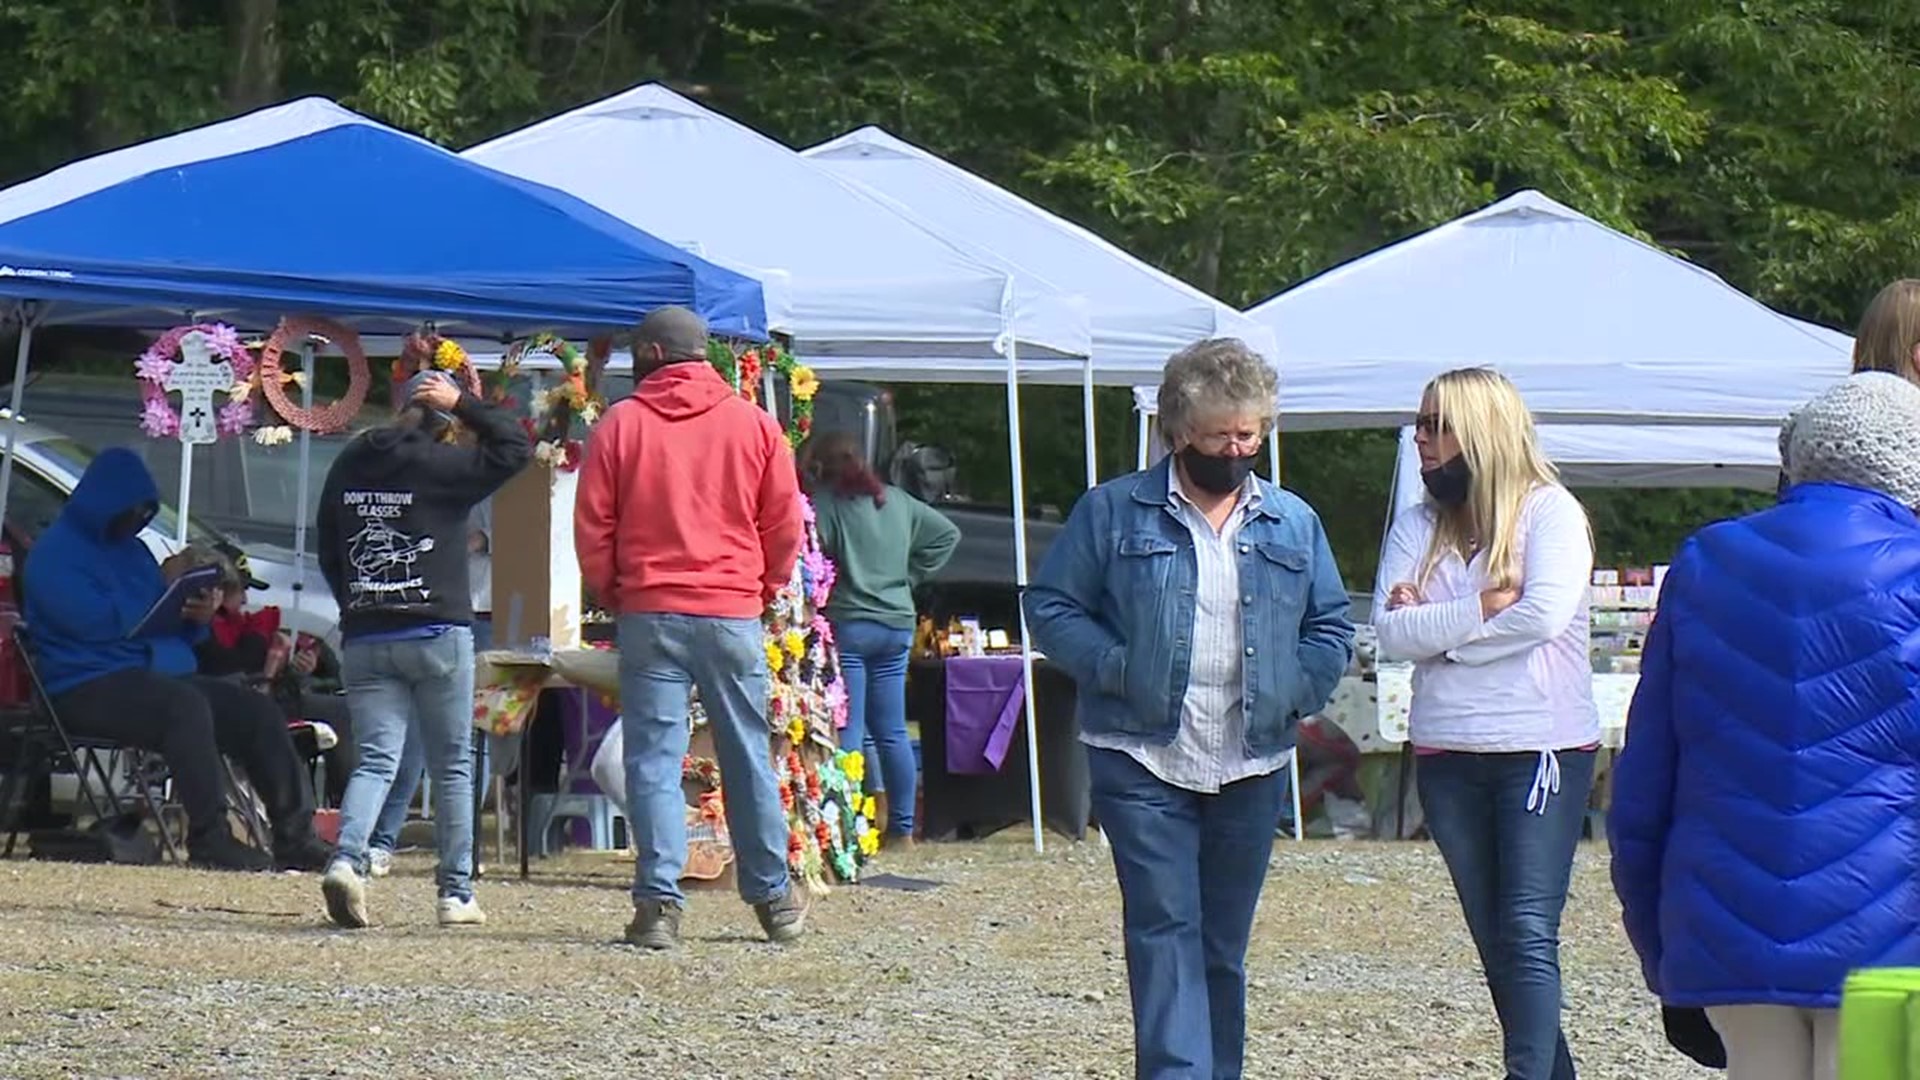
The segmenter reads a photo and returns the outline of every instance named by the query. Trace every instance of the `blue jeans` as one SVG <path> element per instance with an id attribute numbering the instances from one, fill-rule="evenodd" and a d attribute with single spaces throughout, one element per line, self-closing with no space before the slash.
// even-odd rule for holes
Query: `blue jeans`
<path id="1" fill-rule="evenodd" d="M 1417 789 L 1430 831 L 1450 871 L 1502 1027 L 1505 1068 L 1509 1080 L 1573 1080 L 1576 1071 L 1561 1025 L 1562 994 L 1559 955 L 1559 927 L 1594 776 L 1595 754 L 1590 751 L 1558 751 L 1560 790 L 1546 799 L 1545 813 L 1529 812 L 1527 804 L 1542 765 L 1542 755 L 1533 752 L 1497 754 L 1447 753 L 1422 757 L 1417 766 Z"/>
<path id="2" fill-rule="evenodd" d="M 360 759 L 343 799 L 339 854 L 363 874 L 367 872 L 369 837 L 391 788 L 411 730 L 432 772 L 440 896 L 470 897 L 473 844 L 471 738 L 474 670 L 472 634 L 466 627 L 453 627 L 429 639 L 344 644 L 342 668 Z"/>
<path id="3" fill-rule="evenodd" d="M 409 734 L 405 741 L 393 784 L 381 809 L 369 840 L 369 846 L 391 852 L 397 849 L 399 835 L 406 822 L 411 803 L 425 775 L 425 758 L 419 739 Z M 498 738 L 488 733 L 477 744 L 479 758 L 474 777 L 475 785 L 484 785 L 490 777 L 489 752 Z M 472 622 L 473 651 L 478 653 L 491 648 L 491 620 L 477 615 Z"/>
<path id="4" fill-rule="evenodd" d="M 725 813 L 735 857 L 739 893 L 750 904 L 785 896 L 791 884 L 787 861 L 789 828 L 771 758 L 771 741 L 767 718 L 769 683 L 763 627 L 761 621 L 647 612 L 617 617 L 625 769 L 627 777 L 629 812 L 637 853 L 633 898 L 685 903 L 679 884 L 687 856 L 686 799 L 682 788 L 683 762 L 689 748 L 689 690 L 697 687 L 713 736 L 723 784 Z"/>
<path id="5" fill-rule="evenodd" d="M 1110 843 L 1122 897 L 1125 952 L 1133 1011 L 1136 1080 L 1228 1080 L 1242 1076 L 1245 1035 L 1245 959 L 1253 918 L 1268 866 L 1285 787 L 1285 771 L 1232 783 L 1211 796 L 1165 784 L 1124 751 L 1087 747 L 1092 808 Z"/>
<path id="6" fill-rule="evenodd" d="M 869 620 L 850 620 L 833 624 L 848 700 L 848 721 L 841 733 L 841 748 L 869 753 L 867 789 L 889 793 L 888 834 L 913 835 L 917 772 L 906 720 L 905 685 L 912 632 Z"/>

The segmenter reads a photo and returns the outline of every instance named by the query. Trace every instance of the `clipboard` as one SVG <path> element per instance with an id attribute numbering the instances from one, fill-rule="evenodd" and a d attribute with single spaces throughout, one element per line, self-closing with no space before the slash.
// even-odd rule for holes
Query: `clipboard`
<path id="1" fill-rule="evenodd" d="M 218 589 L 222 569 L 216 565 L 203 565 L 184 572 L 175 580 L 142 618 L 131 633 L 131 637 L 138 638 L 177 633 L 181 627 L 183 608 L 188 599 L 198 594 Z"/>

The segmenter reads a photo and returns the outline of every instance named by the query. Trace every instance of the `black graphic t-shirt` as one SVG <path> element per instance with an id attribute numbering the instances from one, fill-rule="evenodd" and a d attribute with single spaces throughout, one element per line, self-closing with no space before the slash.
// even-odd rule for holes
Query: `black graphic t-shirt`
<path id="1" fill-rule="evenodd" d="M 470 396 L 464 396 L 453 414 L 477 437 L 474 447 L 440 443 L 419 428 L 383 427 L 365 432 L 348 445 L 328 472 L 318 513 L 319 563 L 340 608 L 343 638 L 349 639 L 439 624 L 466 625 L 472 620 L 466 547 L 469 513 L 527 464 L 532 453 L 529 439 L 513 415 Z"/>

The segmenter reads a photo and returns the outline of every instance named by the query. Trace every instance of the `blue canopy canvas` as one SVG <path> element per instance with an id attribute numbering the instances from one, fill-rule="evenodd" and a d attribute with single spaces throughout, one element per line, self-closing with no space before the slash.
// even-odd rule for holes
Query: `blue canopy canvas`
<path id="1" fill-rule="evenodd" d="M 45 206 L 0 224 L 0 298 L 41 303 L 35 322 L 160 327 L 181 323 L 189 313 L 255 329 L 270 328 L 282 314 L 305 313 L 330 316 L 369 333 L 404 333 L 429 320 L 444 333 L 505 339 L 544 330 L 577 336 L 631 325 L 649 309 L 675 303 L 702 313 L 717 334 L 761 340 L 767 320 L 760 283 L 664 242 L 560 191 L 508 176 L 326 103 L 297 103 L 336 112 L 331 125 L 258 147 L 184 162 L 165 162 L 88 191 L 32 193 Z M 62 184 L 63 170 L 0 194 L 0 203 L 34 185 Z M 165 158 L 163 140 L 116 153 Z M 122 172 L 140 168 L 136 160 L 112 164 Z M 203 136 L 219 125 L 173 138 Z"/>

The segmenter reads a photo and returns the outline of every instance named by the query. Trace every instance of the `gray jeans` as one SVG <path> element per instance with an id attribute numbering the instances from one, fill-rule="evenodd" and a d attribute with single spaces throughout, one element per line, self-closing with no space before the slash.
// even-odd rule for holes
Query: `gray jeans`
<path id="1" fill-rule="evenodd" d="M 433 637 L 368 643 L 348 641 L 343 649 L 342 670 L 360 761 L 348 784 L 342 806 L 339 854 L 364 874 L 368 870 L 367 846 L 395 778 L 411 727 L 432 779 L 440 896 L 471 897 L 473 830 L 471 743 L 474 687 L 473 639 L 468 627 L 451 627 Z"/>

